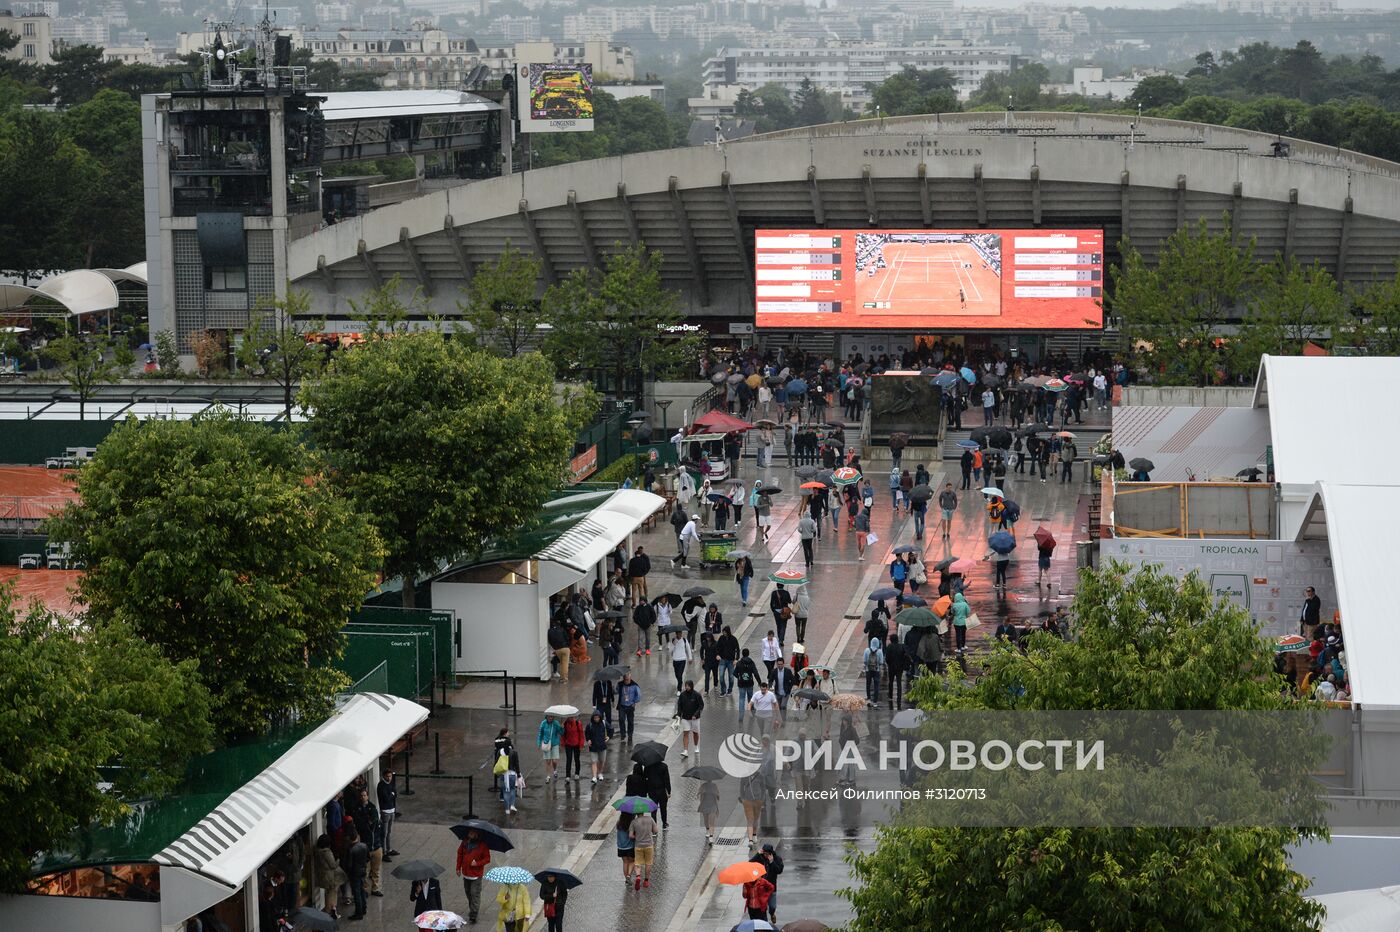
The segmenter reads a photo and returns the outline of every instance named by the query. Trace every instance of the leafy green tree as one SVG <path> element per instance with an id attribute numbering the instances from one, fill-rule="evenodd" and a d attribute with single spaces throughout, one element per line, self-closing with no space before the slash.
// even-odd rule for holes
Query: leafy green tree
<path id="1" fill-rule="evenodd" d="M 696 360 L 700 344 L 694 334 L 680 334 L 676 328 L 683 322 L 677 294 L 661 283 L 661 254 L 639 245 L 609 256 L 602 271 L 580 268 L 546 292 L 543 305 L 553 327 L 545 348 L 563 372 L 592 369 L 609 373 L 620 398 L 630 375 L 639 379 L 666 377 Z"/>
<path id="2" fill-rule="evenodd" d="M 448 561 L 480 551 L 491 537 L 512 531 L 534 517 L 549 493 L 561 485 L 576 432 L 590 413 L 579 398 L 556 393 L 551 368 L 538 354 L 504 359 L 430 330 L 374 339 L 335 356 L 322 377 L 304 384 L 301 403 L 310 411 L 309 436 L 333 465 L 331 476 L 351 502 L 374 523 L 387 552 L 384 565 L 386 576 L 403 578 L 403 606 L 415 606 L 415 579 Z"/>
<path id="3" fill-rule="evenodd" d="M 25 217 L 25 223 L 0 223 L 0 263 L 27 284 L 49 270 L 76 267 L 83 265 L 83 224 L 88 221 L 86 205 L 97 176 L 91 157 L 64 134 L 61 120 L 56 114 L 25 110 L 11 115 L 0 127 L 0 217 Z"/>
<path id="4" fill-rule="evenodd" d="M 187 421 L 125 422 L 112 432 L 76 480 L 80 500 L 48 524 L 51 539 L 71 542 L 74 555 L 87 566 L 78 588 L 92 620 L 127 625 L 173 660 L 198 660 L 199 675 L 212 694 L 212 719 L 222 737 L 259 733 L 292 714 L 312 718 L 328 713 L 345 677 L 331 667 L 309 662 L 339 656 L 345 620 L 372 586 L 381 551 L 371 525 L 336 494 L 317 460 L 289 433 L 218 411 Z"/>
<path id="5" fill-rule="evenodd" d="M 193 661 L 172 662 L 122 624 L 77 625 L 34 607 L 22 614 L 15 605 L 11 586 L 0 587 L 0 688 L 8 698 L 7 714 L 0 716 L 0 792 L 14 804 L 0 828 L 0 889 L 10 894 L 22 890 L 34 855 L 63 841 L 81 826 L 111 822 L 124 813 L 133 800 L 167 791 L 182 774 L 187 759 L 208 749 L 212 735 L 209 720 L 210 699 Z"/>
<path id="6" fill-rule="evenodd" d="M 86 102 L 69 108 L 63 115 L 64 128 L 69 138 L 90 157 L 93 167 L 93 179 L 81 222 L 73 232 L 80 238 L 84 264 L 89 267 L 124 267 L 144 258 L 144 241 L 131 233 L 144 227 L 143 181 L 139 101 L 115 90 L 103 89 Z"/>
<path id="7" fill-rule="evenodd" d="M 1131 107 L 1141 107 L 1146 110 L 1183 103 L 1186 99 L 1187 93 L 1186 89 L 1176 77 L 1169 75 L 1157 75 L 1142 79 L 1126 100 L 1126 104 Z"/>
<path id="8" fill-rule="evenodd" d="M 238 355 L 240 365 L 255 374 L 275 381 L 283 390 L 284 413 L 287 423 L 291 423 L 296 392 L 302 380 L 320 369 L 326 360 L 326 350 L 322 344 L 307 340 L 308 335 L 325 328 L 323 323 L 306 322 L 310 312 L 310 295 L 304 291 L 290 290 L 285 300 L 275 300 L 262 305 L 254 311 L 250 328 L 246 331 Z"/>
<path id="9" fill-rule="evenodd" d="M 1317 929 L 1323 909 L 1304 897 L 1309 881 L 1289 867 L 1285 847 L 1303 838 L 1325 837 L 1325 831 L 1272 828 L 988 828 L 892 826 L 878 829 L 876 850 L 848 857 L 859 886 L 844 892 L 854 908 L 853 932 L 895 929 L 1083 929 L 1112 930 L 1224 928 Z M 1279 710 L 1286 707 L 1272 665 L 1272 653 L 1245 612 L 1218 599 L 1196 574 L 1180 580 L 1151 567 L 1135 571 L 1114 563 L 1098 571 L 1082 571 L 1074 602 L 1075 640 L 1064 641 L 1041 632 L 1031 636 L 1026 652 L 998 649 L 985 661 L 983 676 L 966 686 L 959 670 L 945 678 L 923 677 L 911 692 L 924 709 L 1129 710 Z"/>
<path id="10" fill-rule="evenodd" d="M 178 348 L 175 335 L 171 330 L 160 330 L 155 337 L 155 352 L 159 368 L 166 377 L 173 377 L 179 373 L 180 365 Z"/>
<path id="11" fill-rule="evenodd" d="M 104 61 L 103 48 L 89 45 L 77 45 L 58 48 L 52 55 L 53 64 L 44 67 L 44 80 L 53 90 L 56 103 L 65 107 L 81 103 L 89 99 L 101 89 L 107 86 L 110 79 L 122 67 L 120 63 Z"/>
<path id="12" fill-rule="evenodd" d="M 1049 82 L 1049 70 L 1039 62 L 1022 66 L 1011 72 L 987 73 L 977 91 L 972 96 L 969 102 L 971 106 L 990 106 L 1003 109 L 1009 102 L 1016 110 L 1030 110 L 1039 108 L 1043 101 L 1040 86 Z"/>
<path id="13" fill-rule="evenodd" d="M 1240 341 L 1220 341 L 1224 326 L 1240 318 L 1254 296 L 1258 270 L 1252 241 L 1237 245 L 1227 224 L 1221 232 L 1212 232 L 1203 218 L 1198 224 L 1178 230 L 1160 244 L 1156 266 L 1149 265 L 1136 248 L 1124 240 L 1122 267 L 1110 270 L 1114 286 L 1108 306 L 1123 319 L 1123 327 L 1131 338 L 1144 340 L 1152 345 L 1148 355 L 1163 382 L 1170 383 L 1182 380 L 1195 385 L 1213 384 L 1219 372 L 1231 373 L 1233 358 L 1240 348 Z"/>
<path id="14" fill-rule="evenodd" d="M 1356 292 L 1354 298 L 1357 313 L 1361 320 L 1358 337 L 1372 354 L 1393 356 L 1400 355 L 1400 263 L 1397 263 L 1395 275 L 1390 278 L 1374 282 Z"/>
<path id="15" fill-rule="evenodd" d="M 55 364 L 61 377 L 65 380 L 76 395 L 79 403 L 80 420 L 85 419 L 85 406 L 95 393 L 98 385 L 117 381 L 123 371 L 117 361 L 106 358 L 111 345 L 105 338 L 66 335 L 49 341 L 43 352 L 43 356 Z"/>
<path id="16" fill-rule="evenodd" d="M 538 339 L 538 330 L 548 319 L 536 294 L 540 271 L 540 259 L 515 249 L 508 243 L 497 261 L 480 266 L 474 274 L 466 302 L 459 302 L 460 316 L 469 325 L 478 344 L 506 357 L 515 357 L 526 351 L 526 347 Z"/>
<path id="17" fill-rule="evenodd" d="M 1295 258 L 1276 257 L 1275 261 L 1261 268 L 1247 327 L 1241 332 L 1245 343 L 1245 359 L 1257 358 L 1258 354 L 1298 355 L 1308 341 L 1327 348 L 1341 329 L 1349 323 L 1345 298 L 1331 274 L 1318 263 L 1303 267 Z"/>
<path id="18" fill-rule="evenodd" d="M 1320 53 L 1310 40 L 1302 39 L 1291 49 L 1280 53 L 1278 67 L 1278 84 L 1281 90 L 1286 88 L 1289 94 L 1299 100 L 1311 103 L 1317 102 L 1315 92 L 1325 78 L 1327 65 Z"/>
<path id="19" fill-rule="evenodd" d="M 913 115 L 929 113 L 957 112 L 960 108 L 955 89 L 955 78 L 947 69 L 920 70 L 907 65 L 901 72 L 890 77 L 873 88 L 870 112 L 888 116 Z"/>

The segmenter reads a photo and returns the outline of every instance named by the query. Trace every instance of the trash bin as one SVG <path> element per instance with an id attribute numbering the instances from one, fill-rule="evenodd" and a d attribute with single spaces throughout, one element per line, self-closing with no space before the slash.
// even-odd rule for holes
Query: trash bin
<path id="1" fill-rule="evenodd" d="M 1096 550 L 1095 542 L 1091 540 L 1080 540 L 1075 542 L 1077 554 L 1077 566 L 1081 568 L 1088 567 L 1092 568 L 1095 564 Z"/>

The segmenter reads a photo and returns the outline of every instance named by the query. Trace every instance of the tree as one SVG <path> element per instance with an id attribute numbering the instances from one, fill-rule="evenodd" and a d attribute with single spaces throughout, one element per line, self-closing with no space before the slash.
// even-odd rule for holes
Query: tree
<path id="1" fill-rule="evenodd" d="M 64 128 L 70 140 L 90 156 L 93 168 L 93 179 L 82 222 L 75 229 L 86 266 L 122 268 L 144 258 L 144 243 L 131 232 L 144 226 L 143 184 L 139 101 L 115 90 L 103 89 L 86 102 L 69 108 L 63 115 Z"/>
<path id="2" fill-rule="evenodd" d="M 960 109 L 955 90 L 955 77 L 943 68 L 923 71 L 907 65 L 901 71 L 872 88 L 870 111 L 886 116 L 912 115 L 928 113 L 956 112 Z"/>
<path id="3" fill-rule="evenodd" d="M 310 311 L 310 296 L 306 291 L 291 290 L 286 298 L 261 305 L 255 312 L 238 353 L 240 363 L 245 369 L 276 382 L 283 390 L 284 416 L 288 425 L 292 421 L 295 393 L 302 380 L 320 369 L 326 359 L 326 351 L 323 345 L 307 339 L 308 335 L 325 328 L 323 323 L 308 326 L 304 321 Z"/>
<path id="4" fill-rule="evenodd" d="M 1186 99 L 1187 91 L 1178 79 L 1171 75 L 1156 75 L 1142 79 L 1125 101 L 1129 107 L 1141 107 L 1146 110 L 1183 103 Z"/>
<path id="5" fill-rule="evenodd" d="M 799 126 L 809 126 L 822 124 L 828 122 L 828 108 L 822 92 L 808 77 L 804 77 L 793 100 L 795 124 Z"/>
<path id="6" fill-rule="evenodd" d="M 50 539 L 71 542 L 75 557 L 87 565 L 78 590 L 92 620 L 126 624 L 173 660 L 198 660 L 200 677 L 212 694 L 212 716 L 220 736 L 257 734 L 292 714 L 311 719 L 328 713 L 344 675 L 320 662 L 340 655 L 344 622 L 372 585 L 381 550 L 371 526 L 335 493 L 319 462 L 290 434 L 219 410 L 187 421 L 126 421 L 110 434 L 76 480 L 80 500 L 48 524 Z"/>
<path id="7" fill-rule="evenodd" d="M 180 366 L 178 347 L 174 333 L 169 330 L 160 330 L 155 337 L 155 348 L 158 366 L 163 373 L 178 374 Z"/>
<path id="8" fill-rule="evenodd" d="M 1318 263 L 1303 267 L 1295 258 L 1280 257 L 1261 269 L 1248 324 L 1243 332 L 1247 358 L 1254 359 L 1260 354 L 1296 355 L 1301 353 L 1305 344 L 1310 342 L 1329 348 L 1341 328 L 1348 323 L 1344 297 L 1330 273 Z"/>
<path id="9" fill-rule="evenodd" d="M 479 552 L 492 537 L 511 532 L 533 518 L 548 495 L 562 483 L 576 432 L 589 414 L 578 397 L 556 393 L 550 366 L 538 354 L 503 359 L 430 330 L 376 338 L 333 357 L 323 376 L 304 385 L 301 402 L 311 413 L 308 435 L 333 466 L 333 479 L 361 514 L 367 515 L 385 544 L 385 575 L 403 578 L 403 606 L 414 607 L 416 577 L 437 570 L 443 562 Z"/>
<path id="10" fill-rule="evenodd" d="M 1184 379 L 1191 384 L 1208 385 L 1232 371 L 1232 359 L 1240 343 L 1221 340 L 1223 327 L 1238 318 L 1253 297 L 1257 273 L 1253 241 L 1236 245 L 1228 221 L 1219 233 L 1211 232 L 1203 218 L 1195 225 L 1178 230 L 1160 244 L 1156 267 L 1150 266 L 1136 248 L 1124 240 L 1122 266 L 1111 271 L 1114 286 L 1108 306 L 1121 317 L 1129 337 L 1151 343 L 1150 359 L 1166 383 Z"/>
<path id="11" fill-rule="evenodd" d="M 629 376 L 637 376 L 639 392 L 641 379 L 669 376 L 698 358 L 699 343 L 694 334 L 680 334 L 677 328 L 683 323 L 677 294 L 661 283 L 661 253 L 647 251 L 643 243 L 609 256 L 602 271 L 584 268 L 574 270 L 563 282 L 546 290 L 544 308 L 554 328 L 546 342 L 546 351 L 564 372 L 595 368 L 611 375 L 618 398 L 623 395 Z"/>
<path id="12" fill-rule="evenodd" d="M 48 270 L 82 266 L 83 224 L 87 222 L 86 203 L 94 185 L 95 172 L 91 157 L 64 135 L 61 119 L 54 114 L 27 110 L 11 115 L 6 124 L 0 124 L 0 217 L 25 217 L 25 223 L 0 223 L 0 261 L 26 284 Z"/>
<path id="13" fill-rule="evenodd" d="M 880 828 L 875 852 L 848 857 L 859 886 L 844 892 L 854 907 L 853 932 L 893 929 L 1092 929 L 1109 930 L 1221 928 L 1316 929 L 1323 909 L 1304 897 L 1309 881 L 1290 868 L 1284 848 L 1300 839 L 1325 837 L 1325 831 L 1276 828 L 954 828 L 897 826 Z M 994 650 L 977 682 L 965 686 L 960 670 L 944 678 L 923 677 L 912 691 L 916 701 L 928 710 L 1280 710 L 1287 707 L 1272 667 L 1272 653 L 1246 612 L 1215 598 L 1211 588 L 1194 574 L 1179 580 L 1152 566 L 1131 572 L 1126 566 L 1111 564 L 1098 571 L 1083 570 L 1072 610 L 1076 623 L 1076 640 L 1066 642 L 1043 633 L 1032 635 L 1025 653 L 1009 648 Z"/>
<path id="14" fill-rule="evenodd" d="M 16 610 L 11 586 L 0 587 L 0 688 L 8 698 L 8 714 L 0 716 L 0 794 L 24 804 L 13 806 L 0 828 L 0 891 L 18 893 L 30 874 L 33 855 L 66 840 L 74 830 L 90 824 L 111 822 L 126 811 L 131 800 L 166 792 L 183 773 L 186 760 L 208 749 L 211 738 L 208 692 L 198 678 L 194 661 L 172 662 L 122 624 L 77 625 L 33 607 L 24 615 Z"/>
<path id="15" fill-rule="evenodd" d="M 1005 108 L 1009 102 L 1017 110 L 1035 109 L 1042 104 L 1041 85 L 1049 83 L 1049 70 L 1039 62 L 1022 66 L 1011 72 L 989 72 L 969 102 L 974 106 L 990 106 L 1000 108 Z"/>
<path id="16" fill-rule="evenodd" d="M 58 48 L 52 55 L 52 63 L 43 69 L 45 83 L 52 88 L 56 103 L 65 108 L 88 100 L 108 83 L 113 74 L 121 68 L 120 63 L 105 61 L 102 47 L 90 45 L 76 45 Z"/>
<path id="17" fill-rule="evenodd" d="M 1400 356 L 1400 263 L 1397 263 L 1395 275 L 1390 278 L 1373 282 L 1355 294 L 1354 299 L 1358 315 L 1362 321 L 1358 335 L 1370 352 L 1376 355 Z"/>
<path id="18" fill-rule="evenodd" d="M 43 351 L 44 356 L 56 365 L 60 376 L 66 381 L 77 396 L 79 404 L 80 420 L 85 419 L 85 406 L 95 393 L 98 385 L 117 381 L 122 371 L 118 363 L 106 357 L 111 342 L 103 338 L 66 335 L 50 341 Z"/>
<path id="19" fill-rule="evenodd" d="M 519 356 L 537 338 L 540 325 L 548 320 L 536 295 L 540 269 L 540 259 L 515 249 L 508 242 L 497 262 L 481 265 L 474 274 L 467 300 L 459 303 L 460 315 L 471 327 L 476 341 L 482 346 L 507 357 Z"/>

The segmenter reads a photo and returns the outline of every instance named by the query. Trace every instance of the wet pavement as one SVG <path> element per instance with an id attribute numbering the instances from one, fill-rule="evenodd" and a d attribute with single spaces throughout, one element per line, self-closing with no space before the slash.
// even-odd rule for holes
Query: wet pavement
<path id="1" fill-rule="evenodd" d="M 713 883 L 716 868 L 749 857 L 744 818 L 732 799 L 722 800 L 717 843 L 707 847 L 697 807 L 699 783 L 681 776 L 698 758 L 681 758 L 674 712 L 675 683 L 669 658 L 657 652 L 648 657 L 623 654 L 643 692 L 636 723 L 636 742 L 657 738 L 671 747 L 667 760 L 672 775 L 671 824 L 662 835 L 650 889 L 624 889 L 613 839 L 616 816 L 609 803 L 619 797 L 630 762 L 619 739 L 611 742 L 604 782 L 591 785 L 585 760 L 582 781 L 548 784 L 533 739 L 544 707 L 564 701 L 586 710 L 591 706 L 591 680 L 575 671 L 570 684 L 519 681 L 517 712 L 503 711 L 501 681 L 476 681 L 448 696 L 451 706 L 429 719 L 429 738 L 416 742 L 409 770 L 412 795 L 402 795 L 394 842 L 404 858 L 430 857 L 448 868 L 442 880 L 445 907 L 466 914 L 465 895 L 451 871 L 457 841 L 446 828 L 471 811 L 504 827 L 518 847 L 492 861 L 537 870 L 549 865 L 574 870 L 586 883 L 570 893 L 564 928 L 727 930 L 742 917 L 738 890 Z M 843 516 L 835 534 L 828 520 L 816 549 L 806 646 L 810 660 L 834 665 L 838 691 L 864 693 L 861 668 L 866 593 L 887 584 L 891 548 L 904 542 L 920 545 L 930 563 L 949 555 L 980 558 L 985 554 L 988 529 L 979 494 L 962 492 L 950 539 L 939 541 L 936 520 L 922 542 L 914 539 L 912 519 L 891 513 L 886 470 L 869 468 L 877 496 L 871 524 L 880 539 L 861 562 Z M 1074 541 L 1084 537 L 1083 476 L 1068 484 L 1011 474 L 1005 492 L 1023 506 L 1007 594 L 994 594 L 990 562 L 972 572 L 968 598 L 984 624 L 968 633 L 971 660 L 1002 616 L 1033 625 L 1044 610 L 1067 602 L 1076 575 Z M 770 543 L 761 544 L 750 508 L 739 528 L 739 546 L 753 550 L 756 573 L 749 608 L 742 608 L 732 574 L 723 568 L 672 570 L 665 557 L 675 552 L 674 533 L 665 521 L 636 538 L 653 556 L 652 595 L 703 583 L 713 588 L 725 622 L 757 658 L 760 640 L 771 626 L 768 573 L 785 566 L 802 567 L 796 476 L 779 455 L 779 467 L 758 472 L 752 459 L 743 462 L 741 479 L 769 478 L 789 491 L 775 498 Z M 779 883 L 779 924 L 808 916 L 839 926 L 850 913 L 836 891 L 850 883 L 843 858 L 849 846 L 872 849 L 877 812 L 839 806 L 810 814 L 794 824 L 763 826 L 759 843 L 773 843 L 787 865 Z M 528 785 L 517 814 L 506 816 L 491 787 L 491 742 L 500 726 L 513 729 Z M 411 928 L 407 882 L 385 880 L 385 898 L 373 900 L 367 921 L 349 926 L 373 932 Z M 735 700 L 716 693 L 706 697 L 701 761 L 713 765 L 718 744 L 734 727 Z M 1033 531 L 1043 523 L 1059 541 L 1050 573 L 1054 588 L 1037 589 Z M 947 478 L 959 484 L 956 463 L 934 460 L 932 450 L 922 451 L 937 487 Z M 496 924 L 495 885 L 487 882 L 481 923 Z M 792 738 L 804 724 L 790 719 L 782 734 Z M 922 452 L 910 449 L 903 464 L 912 470 Z M 593 649 L 590 670 L 601 665 L 601 650 Z M 435 753 L 444 773 L 434 775 Z M 698 665 L 687 674 L 703 680 Z M 530 928 L 544 929 L 542 916 Z"/>

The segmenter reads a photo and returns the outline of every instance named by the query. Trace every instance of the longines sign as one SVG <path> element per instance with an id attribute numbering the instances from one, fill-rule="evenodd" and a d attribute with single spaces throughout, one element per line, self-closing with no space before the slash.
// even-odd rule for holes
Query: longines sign
<path id="1" fill-rule="evenodd" d="M 936 140 L 910 140 L 901 146 L 889 148 L 865 148 L 862 156 L 869 158 L 935 157 L 940 158 L 981 157 L 983 150 L 979 147 L 940 147 Z"/>

